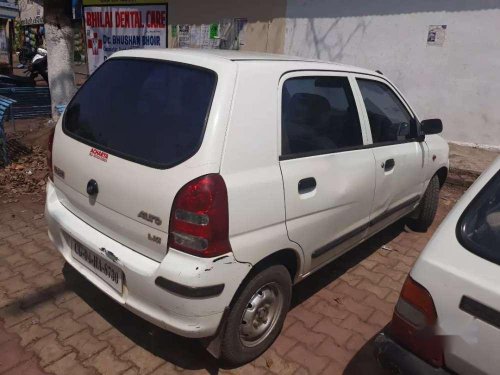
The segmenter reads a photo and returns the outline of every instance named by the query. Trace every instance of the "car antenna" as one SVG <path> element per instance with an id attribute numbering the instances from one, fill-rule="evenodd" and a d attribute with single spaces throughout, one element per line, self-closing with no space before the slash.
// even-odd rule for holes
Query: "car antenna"
<path id="1" fill-rule="evenodd" d="M 382 75 L 384 74 L 379 70 L 376 70 L 376 72 Z"/>

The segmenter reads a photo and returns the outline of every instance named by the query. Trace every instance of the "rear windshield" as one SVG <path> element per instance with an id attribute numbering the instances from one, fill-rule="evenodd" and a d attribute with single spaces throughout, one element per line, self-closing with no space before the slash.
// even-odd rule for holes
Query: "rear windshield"
<path id="1" fill-rule="evenodd" d="M 131 59 L 110 59 L 98 69 L 76 94 L 66 110 L 63 123 L 65 133 L 82 142 L 126 159 L 157 168 L 168 168 L 178 164 L 195 154 L 201 144 L 208 115 L 217 80 L 216 74 L 212 71 L 194 66 L 155 60 Z"/>
<path id="2" fill-rule="evenodd" d="M 457 231 L 458 237 L 463 246 L 480 257 L 500 265 L 500 170 L 485 186 L 470 204 L 463 214 L 458 224 Z"/>

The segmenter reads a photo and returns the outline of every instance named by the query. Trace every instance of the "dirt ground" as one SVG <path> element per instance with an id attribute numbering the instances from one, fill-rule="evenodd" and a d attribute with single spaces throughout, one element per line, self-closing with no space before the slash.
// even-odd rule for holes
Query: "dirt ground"
<path id="1" fill-rule="evenodd" d="M 46 125 L 49 119 L 31 119 L 27 120 L 16 121 L 15 130 L 14 129 L 14 124 L 9 124 L 6 128 L 8 143 L 9 158 L 12 162 L 5 168 L 0 168 L 0 196 L 3 202 L 15 202 L 21 196 L 28 194 L 43 194 L 45 191 L 46 179 L 48 174 L 47 165 L 47 153 L 48 138 L 52 128 Z"/>

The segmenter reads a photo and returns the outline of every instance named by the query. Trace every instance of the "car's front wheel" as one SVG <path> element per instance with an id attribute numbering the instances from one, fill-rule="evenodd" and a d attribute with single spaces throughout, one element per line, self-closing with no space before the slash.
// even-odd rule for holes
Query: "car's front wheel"
<path id="1" fill-rule="evenodd" d="M 437 175 L 432 177 L 429 183 L 425 193 L 416 209 L 416 211 L 414 214 L 414 219 L 410 221 L 410 228 L 416 230 L 421 231 L 425 231 L 429 228 L 433 221 L 435 217 L 437 210 L 439 202 L 439 195 L 440 185 L 439 180 Z"/>
<path id="2" fill-rule="evenodd" d="M 240 365 L 251 361 L 259 356 L 271 345 L 279 334 L 290 305 L 292 284 L 290 275 L 287 269 L 281 265 L 274 265 L 259 272 L 248 282 L 235 301 L 228 316 L 221 344 L 221 358 L 227 363 L 233 365 Z"/>

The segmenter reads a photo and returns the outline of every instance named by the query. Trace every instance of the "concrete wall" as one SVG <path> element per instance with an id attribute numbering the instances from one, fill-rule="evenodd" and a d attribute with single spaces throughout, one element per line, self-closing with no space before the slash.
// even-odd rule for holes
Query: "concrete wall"
<path id="1" fill-rule="evenodd" d="M 442 118 L 445 126 L 444 135 L 448 140 L 496 146 L 500 146 L 500 1 L 496 0 L 380 0 L 376 1 L 356 0 L 288 0 L 286 15 L 285 53 L 304 57 L 331 60 L 380 70 L 401 88 L 422 119 L 436 117 Z M 427 46 L 428 25 L 447 25 L 445 41 L 443 47 Z"/>
<path id="2" fill-rule="evenodd" d="M 168 20 L 169 24 L 193 24 L 197 25 L 208 24 L 218 21 L 225 18 L 236 18 L 240 17 L 249 19 L 244 31 L 245 45 L 240 49 L 245 50 L 279 53 L 283 53 L 285 22 L 286 0 L 254 0 L 250 1 L 246 0 L 168 0 L 168 5 L 169 9 Z M 169 27 L 169 45 L 172 45 L 172 40 L 171 31 Z"/>

